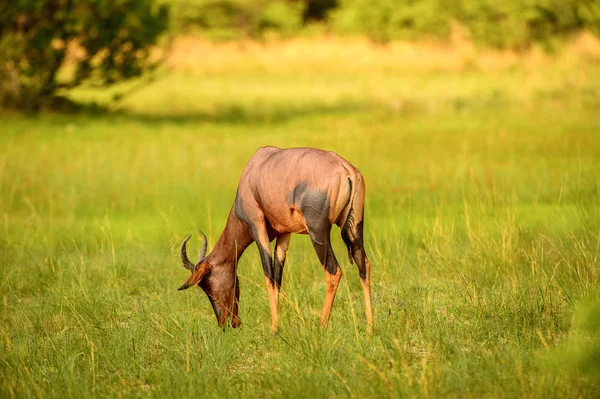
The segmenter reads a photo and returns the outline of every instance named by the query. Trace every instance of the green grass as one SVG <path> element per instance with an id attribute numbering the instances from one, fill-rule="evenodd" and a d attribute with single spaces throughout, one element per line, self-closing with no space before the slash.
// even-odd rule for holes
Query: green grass
<path id="1" fill-rule="evenodd" d="M 399 72 L 381 70 L 335 73 L 335 64 L 328 70 L 269 74 L 261 69 L 198 73 L 174 72 L 124 101 L 114 113 L 0 117 L 0 396 L 7 397 L 299 397 L 598 397 L 600 393 L 600 306 L 600 80 L 600 63 L 591 61 L 565 69 L 549 63 L 533 70 L 519 67 L 501 71 Z M 199 250 L 199 230 L 205 231 L 212 246 L 223 228 L 244 164 L 261 144 L 283 146 L 312 146 L 334 150 L 360 168 L 367 182 L 366 245 L 371 259 L 376 333 L 366 340 L 363 302 L 357 269 L 348 263 L 338 228 L 333 231 L 334 243 L 344 274 L 328 330 L 317 327 L 326 284 L 318 260 L 305 236 L 293 236 L 284 275 L 280 333 L 271 336 L 267 296 L 256 246 L 249 247 L 240 264 L 242 329 L 220 331 L 202 290 L 176 291 L 190 273 L 181 267 L 177 254 L 180 239 L 193 232 L 192 252 Z M 112 92 L 73 91 L 74 98 L 106 101 Z"/>

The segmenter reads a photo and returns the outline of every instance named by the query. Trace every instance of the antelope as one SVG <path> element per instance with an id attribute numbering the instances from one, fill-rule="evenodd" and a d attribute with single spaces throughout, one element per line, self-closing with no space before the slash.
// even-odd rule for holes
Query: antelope
<path id="1" fill-rule="evenodd" d="M 190 235 L 181 244 L 180 256 L 184 267 L 192 273 L 179 290 L 184 290 L 196 284 L 206 293 L 216 316 L 219 326 L 223 327 L 230 317 L 232 327 L 238 327 L 241 323 L 238 315 L 239 283 L 236 269 L 238 261 L 247 247 L 253 242 L 257 244 L 264 273 L 271 315 L 271 332 L 275 332 L 279 324 L 278 305 L 283 271 L 290 240 L 292 234 L 308 234 L 325 273 L 327 288 L 320 319 L 322 328 L 327 325 L 342 272 L 331 246 L 330 231 L 334 224 L 341 228 L 341 236 L 348 250 L 349 261 L 357 265 L 364 295 L 368 335 L 374 330 L 370 286 L 370 264 L 365 252 L 363 238 L 363 226 L 365 191 L 364 179 L 360 171 L 336 153 L 312 148 L 296 148 L 285 149 L 269 146 L 258 149 L 249 161 L 242 174 L 234 203 L 229 214 L 225 228 L 210 254 L 206 257 L 207 239 L 202 232 L 204 243 L 198 260 L 195 265 L 187 258 L 186 247 Z M 274 258 L 269 244 L 275 239 Z"/>

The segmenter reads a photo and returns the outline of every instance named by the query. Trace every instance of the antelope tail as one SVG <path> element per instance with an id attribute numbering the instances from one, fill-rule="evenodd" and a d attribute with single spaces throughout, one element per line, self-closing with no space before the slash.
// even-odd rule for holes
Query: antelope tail
<path id="1" fill-rule="evenodd" d="M 353 180 L 351 176 L 348 176 L 349 192 L 350 193 L 348 202 L 342 213 L 342 217 L 340 219 L 341 234 L 348 251 L 348 257 L 351 264 L 354 262 L 351 255 L 351 244 L 354 239 L 355 225 L 355 214 L 354 203 L 358 186 Z"/>

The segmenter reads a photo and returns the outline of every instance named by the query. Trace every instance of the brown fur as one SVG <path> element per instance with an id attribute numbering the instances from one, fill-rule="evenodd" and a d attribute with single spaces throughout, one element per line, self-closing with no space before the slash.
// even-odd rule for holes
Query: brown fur
<path id="1" fill-rule="evenodd" d="M 272 318 L 272 331 L 278 326 L 278 295 L 290 234 L 309 234 L 325 271 L 328 285 L 321 320 L 323 326 L 327 323 L 342 272 L 332 251 L 329 237 L 331 226 L 336 224 L 342 228 L 342 235 L 349 251 L 350 258 L 354 260 L 359 268 L 366 303 L 368 331 L 373 329 L 370 290 L 370 266 L 364 250 L 362 233 L 365 187 L 362 175 L 356 168 L 337 154 L 312 148 L 280 149 L 276 147 L 262 147 L 252 157 L 242 173 L 235 201 L 230 213 L 224 230 L 211 253 L 199 263 L 182 289 L 197 284 L 206 292 L 213 306 L 219 325 L 224 325 L 232 314 L 234 327 L 240 324 L 238 313 L 239 286 L 235 269 L 240 256 L 252 242 L 256 240 L 265 274 Z M 275 257 L 272 256 L 269 243 L 276 238 Z"/>

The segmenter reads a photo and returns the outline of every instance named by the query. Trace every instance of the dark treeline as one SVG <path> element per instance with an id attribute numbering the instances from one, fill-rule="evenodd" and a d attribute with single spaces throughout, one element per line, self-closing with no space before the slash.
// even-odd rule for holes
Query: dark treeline
<path id="1" fill-rule="evenodd" d="M 457 23 L 464 27 L 474 41 L 480 45 L 498 48 L 524 49 L 536 43 L 548 46 L 574 32 L 589 30 L 596 35 L 600 34 L 600 2 L 595 0 L 416 0 L 233 0 L 161 0 L 171 6 L 172 27 L 178 31 L 200 30 L 211 37 L 224 39 L 244 37 L 260 38 L 266 34 L 273 33 L 285 36 L 300 34 L 305 30 L 321 27 L 324 31 L 339 34 L 365 35 L 376 41 L 433 39 L 444 40 L 450 36 L 452 23 Z"/>
<path id="2" fill-rule="evenodd" d="M 549 49 L 571 34 L 584 30 L 600 35 L 600 0 L 459 0 L 447 2 L 440 0 L 149 0 L 15 0 L 0 2 L 0 106 L 36 110 L 53 104 L 61 90 L 73 88 L 84 82 L 105 86 L 136 77 L 159 63 L 151 62 L 151 49 L 165 32 L 175 35 L 195 31 L 215 39 L 263 38 L 273 36 L 285 37 L 315 32 L 366 36 L 377 42 L 396 40 L 448 40 L 453 26 L 461 26 L 474 42 L 484 47 L 525 49 L 538 42 Z M 58 74 L 68 64 L 70 73 Z"/>

